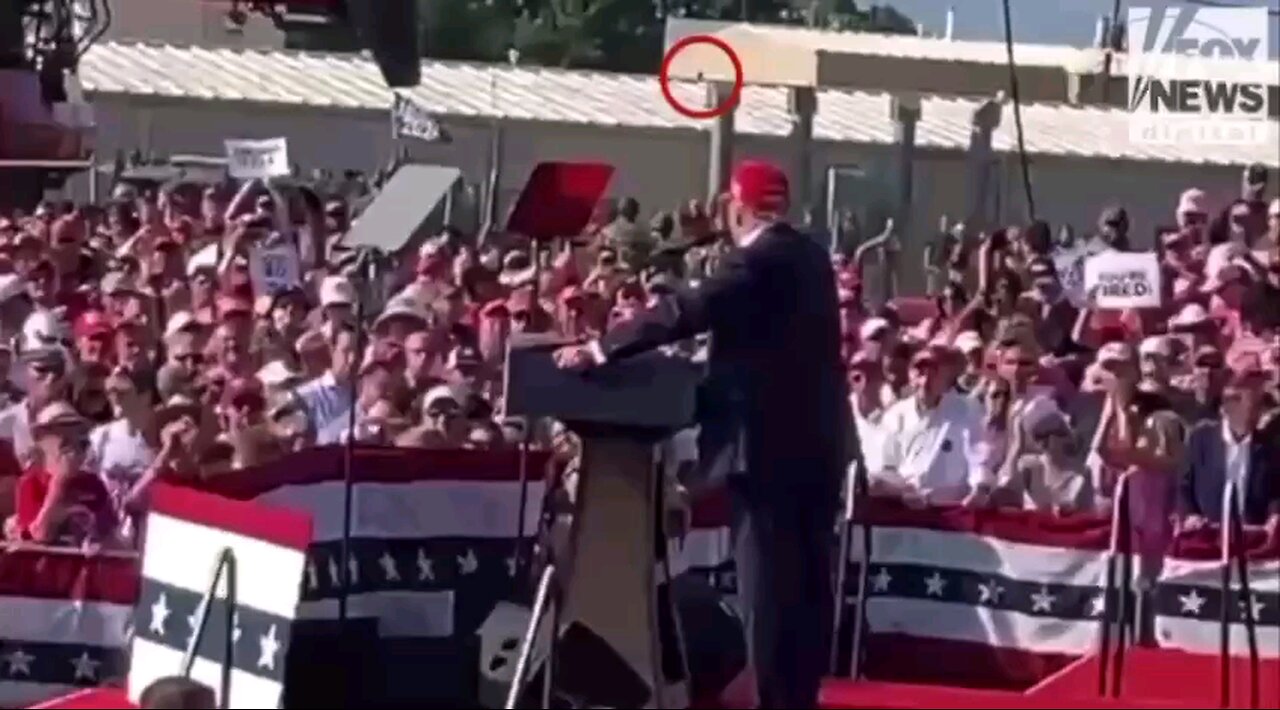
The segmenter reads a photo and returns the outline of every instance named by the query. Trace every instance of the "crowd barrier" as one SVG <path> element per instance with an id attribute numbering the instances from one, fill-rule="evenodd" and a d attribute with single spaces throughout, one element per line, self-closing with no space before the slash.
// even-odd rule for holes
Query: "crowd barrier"
<path id="1" fill-rule="evenodd" d="M 210 493 L 308 512 L 314 522 L 314 541 L 307 553 L 295 636 L 336 620 L 342 563 L 349 566 L 349 614 L 366 625 L 370 647 L 361 651 L 390 702 L 462 699 L 474 693 L 479 647 L 476 631 L 497 603 L 515 593 L 517 530 L 536 531 L 544 489 L 545 455 L 531 462 L 527 498 L 520 493 L 520 462 L 516 453 L 365 448 L 357 451 L 353 476 L 349 559 L 341 560 L 344 484 L 341 448 L 307 450 L 262 467 L 226 474 L 208 483 Z M 1103 591 L 1112 535 L 1109 519 L 1085 516 L 1059 518 L 1032 512 L 946 507 L 916 510 L 880 503 L 857 522 L 870 527 L 871 552 L 867 578 L 865 675 L 883 680 L 1026 689 L 1095 649 L 1101 620 L 1111 607 Z M 13 546 L 0 550 L 0 705 L 24 706 L 68 691 L 125 678 L 125 652 L 139 580 L 136 558 Z M 1202 531 L 1176 539 L 1154 593 L 1158 645 L 1197 653 L 1216 653 L 1222 600 L 1218 540 L 1214 531 Z M 1254 612 L 1261 655 L 1274 659 L 1280 651 L 1280 544 L 1258 532 L 1246 535 L 1252 596 L 1248 605 L 1225 602 L 1233 617 L 1231 651 L 1244 654 L 1243 611 Z M 736 588 L 727 503 L 713 495 L 695 504 L 690 532 L 674 545 L 674 565 L 732 596 Z M 852 535 L 842 600 L 853 619 L 862 534 Z M 839 667 L 848 668 L 848 623 L 840 635 L 846 650 Z M 946 658 L 946 663 L 919 663 L 922 658 Z"/>

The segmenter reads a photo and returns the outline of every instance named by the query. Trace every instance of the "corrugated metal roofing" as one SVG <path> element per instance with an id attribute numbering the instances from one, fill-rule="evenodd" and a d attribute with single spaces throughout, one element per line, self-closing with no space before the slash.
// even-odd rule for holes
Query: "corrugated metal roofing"
<path id="1" fill-rule="evenodd" d="M 80 78 L 86 92 L 95 93 L 375 110 L 387 109 L 393 98 L 372 61 L 355 55 L 200 48 L 134 43 L 105 43 L 94 46 L 81 61 Z M 683 117 L 664 102 L 656 77 L 545 68 L 424 61 L 421 84 L 406 93 L 443 117 L 493 117 L 592 125 L 663 129 L 706 129 L 708 122 Z M 1040 104 L 1024 106 L 1023 116 L 1029 153 L 1152 161 L 1235 165 L 1256 161 L 1280 166 L 1280 122 L 1268 123 L 1269 143 L 1263 146 L 1140 145 L 1128 140 L 1128 113 L 1117 109 Z M 825 141 L 884 144 L 893 142 L 889 94 L 872 92 L 820 90 L 814 136 Z M 931 148 L 965 150 L 968 144 L 971 115 L 980 102 L 971 99 L 932 97 L 924 98 L 917 142 Z M 749 86 L 744 90 L 736 121 L 739 133 L 784 137 L 791 129 L 785 89 Z M 701 106 L 702 89 L 692 82 L 673 82 L 675 96 L 687 105 Z M 997 150 L 1017 148 L 1011 108 L 996 135 Z"/>

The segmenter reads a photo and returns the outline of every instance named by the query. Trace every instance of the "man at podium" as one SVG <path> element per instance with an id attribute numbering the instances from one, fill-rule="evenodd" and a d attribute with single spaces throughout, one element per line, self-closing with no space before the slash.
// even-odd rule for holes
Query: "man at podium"
<path id="1" fill-rule="evenodd" d="M 782 171 L 770 163 L 746 160 L 733 172 L 727 224 L 735 247 L 720 262 L 717 271 L 696 289 L 679 291 L 633 319 L 616 325 L 596 341 L 562 348 L 554 355 L 561 368 L 583 369 L 630 356 L 707 331 L 711 334 L 706 394 L 699 403 L 699 459 L 705 475 L 725 477 L 734 506 L 734 540 L 739 582 L 760 708 L 816 708 L 819 683 L 828 659 L 832 597 L 830 542 L 845 462 L 848 411 L 845 378 L 840 358 L 840 330 L 834 273 L 827 252 L 783 221 L 789 206 L 789 182 Z"/>

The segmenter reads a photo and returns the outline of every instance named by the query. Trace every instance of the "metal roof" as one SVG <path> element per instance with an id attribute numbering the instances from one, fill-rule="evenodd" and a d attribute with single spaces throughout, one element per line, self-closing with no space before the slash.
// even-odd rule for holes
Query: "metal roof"
<path id="1" fill-rule="evenodd" d="M 393 97 L 373 62 L 359 55 L 199 48 L 137 43 L 101 43 L 83 57 L 79 73 L 85 91 L 92 93 L 373 110 L 387 110 Z M 656 76 L 424 60 L 420 86 L 402 91 L 440 116 L 513 119 L 634 128 L 705 130 L 709 122 L 683 117 L 664 102 Z M 1022 108 L 1027 151 L 1036 154 L 1166 162 L 1235 165 L 1258 162 L 1280 167 L 1280 122 L 1269 121 L 1267 146 L 1142 145 L 1128 140 L 1128 113 L 1120 109 L 1033 103 Z M 814 137 L 824 141 L 881 144 L 894 142 L 888 93 L 822 89 Z M 973 110 L 981 103 L 971 98 L 924 97 L 917 144 L 929 148 L 966 150 Z M 786 136 L 792 128 L 785 89 L 747 85 L 736 117 L 736 130 L 749 135 Z M 703 89 L 693 82 L 672 82 L 673 94 L 689 106 L 702 106 Z M 997 150 L 1015 150 L 1016 140 L 1011 110 L 1007 110 L 995 140 Z"/>

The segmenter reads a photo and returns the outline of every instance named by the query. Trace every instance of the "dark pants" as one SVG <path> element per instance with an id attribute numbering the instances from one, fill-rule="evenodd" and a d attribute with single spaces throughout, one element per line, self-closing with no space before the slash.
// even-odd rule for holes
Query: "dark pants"
<path id="1" fill-rule="evenodd" d="M 817 485 L 812 492 L 761 485 L 750 475 L 729 476 L 735 558 L 750 660 L 756 674 L 760 708 L 816 708 L 820 681 L 827 669 L 833 599 L 831 559 L 832 527 L 838 497 L 835 484 L 829 493 Z"/>

